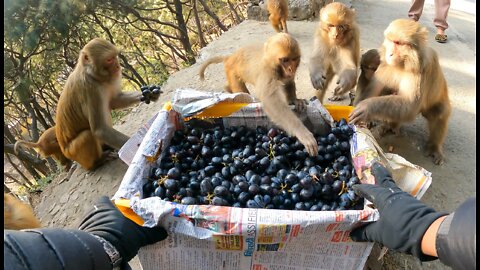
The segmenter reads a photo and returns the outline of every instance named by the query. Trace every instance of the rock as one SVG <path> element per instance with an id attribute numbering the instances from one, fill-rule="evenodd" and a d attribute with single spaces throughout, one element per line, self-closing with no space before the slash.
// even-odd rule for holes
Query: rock
<path id="1" fill-rule="evenodd" d="M 289 15 L 288 20 L 308 20 L 313 19 L 318 17 L 319 12 L 320 8 L 325 5 L 325 0 L 288 0 Z M 268 17 L 269 15 L 266 4 L 266 1 L 253 0 L 249 0 L 249 3 L 247 7 L 247 18 L 260 21 L 268 21 Z"/>
<path id="2" fill-rule="evenodd" d="M 55 215 L 60 210 L 60 206 L 56 206 L 55 208 L 48 212 L 52 215 Z"/>
<path id="3" fill-rule="evenodd" d="M 66 194 L 62 195 L 59 201 L 61 204 L 64 204 L 68 202 L 69 198 L 69 194 Z"/>
<path id="4" fill-rule="evenodd" d="M 262 9 L 260 6 L 256 5 L 249 5 L 247 8 L 247 18 L 249 19 L 261 21 L 267 21 L 268 19 L 268 12 L 266 9 Z"/>
<path id="5" fill-rule="evenodd" d="M 309 0 L 290 0 L 289 3 L 289 15 L 288 19 L 291 20 L 305 20 L 310 18 L 314 16 L 315 12 L 313 8 L 314 8 L 311 2 L 313 1 Z"/>
<path id="6" fill-rule="evenodd" d="M 48 212 L 51 212 L 53 209 L 54 207 L 55 209 L 56 203 L 53 203 L 49 209 Z"/>

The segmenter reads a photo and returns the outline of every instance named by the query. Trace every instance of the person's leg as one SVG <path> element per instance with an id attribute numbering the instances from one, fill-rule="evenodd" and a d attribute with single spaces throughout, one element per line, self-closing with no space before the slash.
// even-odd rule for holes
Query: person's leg
<path id="1" fill-rule="evenodd" d="M 450 0 L 435 0 L 435 14 L 434 23 L 437 28 L 440 32 L 437 31 L 437 33 L 444 34 L 444 31 L 448 28 L 448 24 L 446 20 L 450 6 Z"/>
<path id="2" fill-rule="evenodd" d="M 418 21 L 419 20 L 422 13 L 424 4 L 424 0 L 412 0 L 412 4 L 408 12 L 408 17 L 416 21 Z"/>
<path id="3" fill-rule="evenodd" d="M 435 12 L 434 25 L 435 25 L 437 29 L 437 33 L 435 37 L 436 42 L 445 43 L 447 40 L 447 36 L 444 31 L 448 28 L 448 24 L 446 20 L 448 13 L 450 5 L 450 0 L 435 0 Z"/>

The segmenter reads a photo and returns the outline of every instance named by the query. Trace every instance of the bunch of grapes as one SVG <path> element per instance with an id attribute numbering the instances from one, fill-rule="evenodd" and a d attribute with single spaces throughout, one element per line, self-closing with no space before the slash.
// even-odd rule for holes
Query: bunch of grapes
<path id="1" fill-rule="evenodd" d="M 140 100 L 146 102 L 144 103 L 149 104 L 152 100 L 155 101 L 160 95 L 162 93 L 160 85 L 143 85 L 142 87 L 141 85 L 142 96 Z"/>
<path id="2" fill-rule="evenodd" d="M 363 200 L 356 195 L 351 188 L 353 184 L 358 184 L 359 180 L 353 167 L 351 161 L 349 140 L 353 133 L 352 127 L 343 118 L 335 124 L 328 136 L 317 136 L 318 148 L 318 156 L 310 157 L 303 146 L 295 137 L 291 137 L 279 129 L 258 127 L 254 130 L 241 126 L 237 127 L 205 129 L 195 128 L 187 125 L 185 130 L 176 131 L 166 154 L 161 160 L 160 167 L 152 169 L 148 181 L 143 187 L 144 197 L 157 196 L 164 200 L 176 202 L 187 205 L 202 205 L 207 204 L 248 208 L 287 209 L 319 211 L 355 209 L 363 209 Z"/>

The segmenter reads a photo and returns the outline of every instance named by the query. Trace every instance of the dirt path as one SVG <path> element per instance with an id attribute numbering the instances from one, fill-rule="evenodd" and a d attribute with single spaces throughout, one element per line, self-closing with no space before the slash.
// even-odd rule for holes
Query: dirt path
<path id="1" fill-rule="evenodd" d="M 432 33 L 429 38 L 430 43 L 437 52 L 448 83 L 453 111 L 445 144 L 446 164 L 439 167 L 421 154 L 426 138 L 426 122 L 419 116 L 415 122 L 402 127 L 400 137 L 388 136 L 379 141 L 385 150 L 390 145 L 394 146 L 394 152 L 432 172 L 433 176 L 433 183 L 422 200 L 437 209 L 451 211 L 467 197 L 476 195 L 475 172 L 476 163 L 475 138 L 476 129 L 475 76 L 475 44 L 470 43 L 475 40 L 456 29 L 467 28 L 466 33 L 473 33 L 475 17 L 467 14 L 451 11 L 449 15 L 450 27 L 448 33 L 450 41 L 446 44 L 439 44 L 434 42 Z M 59 184 L 57 178 L 41 193 L 35 205 L 35 210 L 45 227 L 65 227 L 74 228 L 86 212 L 101 195 L 112 196 L 117 189 L 127 168 L 121 160 L 113 160 L 92 173 L 78 168 L 70 180 Z M 205 82 L 201 82 L 198 77 L 198 63 L 171 76 L 164 87 L 165 92 L 158 102 L 148 105 L 142 104 L 135 108 L 125 118 L 123 123 L 115 127 L 130 136 L 144 123 L 158 111 L 163 103 L 171 98 L 172 94 L 177 88 L 188 87 L 211 91 L 222 91 L 225 80 L 222 64 L 212 65 L 207 69 Z M 361 47 L 363 51 L 372 48 L 376 48 L 381 44 L 383 31 L 391 20 L 405 16 L 410 1 L 352 1 L 358 15 L 361 32 Z M 256 41 L 261 41 L 274 32 L 268 22 L 246 21 L 227 32 L 218 40 L 212 43 L 202 51 L 198 62 L 200 63 L 210 56 L 230 53 L 241 46 Z M 317 22 L 289 22 L 289 31 L 299 40 L 303 55 L 296 79 L 299 98 L 310 98 L 313 94 L 306 64 L 312 48 L 312 38 Z M 383 263 L 385 269 L 403 268 L 414 269 L 444 269 L 438 261 L 422 265 L 410 256 L 397 255 L 390 251 L 383 260 L 379 262 L 372 258 L 369 264 L 374 268 L 378 268 Z M 432 17 L 433 8 L 427 5 L 421 21 L 433 33 Z M 347 100 L 336 104 L 347 104 Z M 378 17 L 373 14 L 383 14 Z"/>

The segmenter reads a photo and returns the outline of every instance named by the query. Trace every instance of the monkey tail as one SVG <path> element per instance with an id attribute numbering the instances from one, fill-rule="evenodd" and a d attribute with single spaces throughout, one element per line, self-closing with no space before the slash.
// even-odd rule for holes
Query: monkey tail
<path id="1" fill-rule="evenodd" d="M 211 64 L 216 63 L 220 63 L 224 61 L 225 57 L 223 56 L 215 56 L 217 57 L 213 57 L 205 61 L 200 68 L 199 73 L 200 78 L 202 81 L 206 78 L 204 78 L 204 73 L 207 67 Z"/>
<path id="2" fill-rule="evenodd" d="M 36 143 L 22 140 L 18 140 L 15 144 L 14 147 L 14 151 L 17 156 L 18 154 L 18 147 L 23 145 L 27 146 L 31 148 L 38 148 L 38 144 Z"/>

